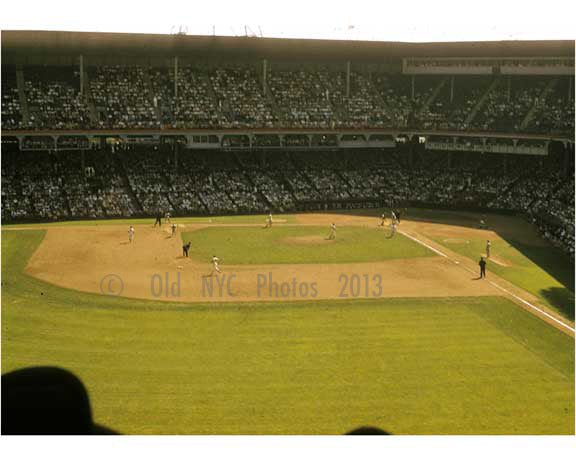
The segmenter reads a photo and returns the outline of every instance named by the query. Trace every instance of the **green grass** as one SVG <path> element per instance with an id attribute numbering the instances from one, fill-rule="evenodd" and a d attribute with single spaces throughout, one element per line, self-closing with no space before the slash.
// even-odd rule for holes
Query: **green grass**
<path id="1" fill-rule="evenodd" d="M 202 261 L 208 261 L 215 254 L 228 264 L 286 264 L 309 263 L 340 263 L 373 262 L 387 259 L 436 256 L 433 252 L 398 233 L 392 238 L 386 238 L 387 232 L 381 229 L 352 226 L 338 228 L 336 240 L 326 241 L 329 231 L 328 226 L 280 226 L 267 229 L 248 227 L 210 227 L 191 232 L 185 232 L 181 235 L 184 242 L 191 241 L 190 257 Z M 314 239 L 312 243 L 304 243 L 295 239 L 308 237 Z"/>
<path id="2" fill-rule="evenodd" d="M 33 365 L 58 365 L 77 374 L 88 386 L 96 421 L 124 433 L 275 433 L 279 434 L 342 433 L 360 425 L 375 425 L 397 434 L 574 434 L 574 340 L 503 298 L 398 299 L 278 303 L 206 304 L 169 303 L 106 297 L 55 287 L 24 274 L 26 262 L 43 237 L 43 231 L 2 232 L 2 372 Z"/>
<path id="3" fill-rule="evenodd" d="M 511 240 L 496 239 L 492 241 L 492 256 L 504 260 L 510 266 L 502 266 L 488 259 L 487 272 L 492 272 L 523 289 L 537 296 L 547 305 L 566 318 L 574 321 L 574 266 L 570 259 L 557 250 L 550 247 L 531 246 Z M 451 239 L 446 243 L 442 237 L 432 237 L 436 242 L 458 253 L 475 261 L 479 260 L 480 256 L 485 254 L 486 239 L 467 238 L 455 244 Z"/>
<path id="4" fill-rule="evenodd" d="M 139 224 L 154 224 L 155 218 L 132 218 L 128 219 L 122 218 L 121 219 L 103 220 L 84 220 L 64 221 L 41 223 L 11 224 L 3 224 L 2 229 L 21 228 L 44 228 L 57 227 L 80 226 L 132 225 Z M 171 222 L 182 223 L 202 223 L 225 224 L 235 223 L 236 224 L 248 224 L 265 223 L 266 215 L 234 215 L 232 216 L 212 216 L 190 217 L 173 217 Z M 296 223 L 295 215 L 273 215 L 273 219 L 288 223 Z"/>

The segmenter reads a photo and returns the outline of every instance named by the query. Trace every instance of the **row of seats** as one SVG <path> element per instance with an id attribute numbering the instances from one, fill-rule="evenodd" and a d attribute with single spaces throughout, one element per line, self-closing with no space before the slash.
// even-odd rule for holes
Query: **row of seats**
<path id="1" fill-rule="evenodd" d="M 18 89 L 17 69 L 6 66 L 2 69 L 2 116 L 4 129 L 38 129 L 111 128 L 115 129 L 194 128 L 402 128 L 472 130 L 487 131 L 572 132 L 574 128 L 574 103 L 568 89 L 568 77 L 444 76 L 408 76 L 397 74 L 351 72 L 348 96 L 345 72 L 334 72 L 320 67 L 316 70 L 286 70 L 273 68 L 263 83 L 260 73 L 253 67 L 237 66 L 207 68 L 186 66 L 179 68 L 177 86 L 173 68 L 124 67 L 116 66 L 88 67 L 84 81 L 86 92 L 80 95 L 80 76 L 76 68 L 27 66 L 22 70 L 24 86 Z"/>
<path id="2" fill-rule="evenodd" d="M 113 150 L 85 150 L 83 166 L 78 152 L 23 152 L 7 149 L 2 155 L 2 216 L 6 221 L 28 219 L 53 220 L 74 217 L 104 217 L 150 215 L 169 210 L 179 215 L 291 211 L 298 210 L 304 202 L 346 202 L 379 199 L 391 204 L 411 202 L 449 206 L 482 206 L 488 208 L 510 210 L 532 216 L 544 217 L 564 230 L 563 247 L 573 254 L 574 216 L 574 175 L 567 179 L 559 167 L 539 157 L 492 154 L 458 154 L 455 159 L 444 152 L 427 152 L 408 163 L 407 157 L 395 149 L 334 152 L 264 152 L 220 153 L 182 151 L 176 158 L 169 145 L 161 148 L 127 147 Z"/>

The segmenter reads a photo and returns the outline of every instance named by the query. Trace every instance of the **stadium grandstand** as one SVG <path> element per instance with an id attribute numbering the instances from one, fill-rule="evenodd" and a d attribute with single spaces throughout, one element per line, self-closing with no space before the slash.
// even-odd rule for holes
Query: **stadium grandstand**
<path id="1" fill-rule="evenodd" d="M 451 43 L 396 43 L 202 36 L 22 31 L 2 32 L 2 218 L 4 222 L 146 216 L 170 210 L 175 216 L 301 211 L 392 206 L 446 207 L 520 214 L 536 224 L 547 239 L 574 256 L 574 41 Z"/>

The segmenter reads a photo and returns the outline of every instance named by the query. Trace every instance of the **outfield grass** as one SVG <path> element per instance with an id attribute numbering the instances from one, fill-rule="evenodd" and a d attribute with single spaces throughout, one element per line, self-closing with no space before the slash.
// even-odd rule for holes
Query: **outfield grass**
<path id="1" fill-rule="evenodd" d="M 88 386 L 96 421 L 124 433 L 148 434 L 153 433 L 341 433 L 360 425 L 375 425 L 397 434 L 546 434 L 574 434 L 574 340 L 503 298 L 413 299 L 297 302 L 289 303 L 196 304 L 168 303 L 107 297 L 55 287 L 23 273 L 27 260 L 44 236 L 42 231 L 2 232 L 2 372 L 33 365 L 58 365 L 77 374 Z"/>
<path id="2" fill-rule="evenodd" d="M 338 228 L 336 240 L 331 241 L 325 240 L 329 232 L 328 226 L 280 226 L 269 229 L 261 229 L 257 231 L 252 227 L 211 227 L 183 233 L 182 240 L 191 242 L 190 256 L 194 259 L 207 262 L 215 254 L 228 264 L 286 264 L 309 263 L 341 263 L 372 262 L 388 259 L 436 256 L 433 252 L 398 233 L 392 238 L 386 238 L 389 234 L 383 229 L 352 226 Z"/>
<path id="3" fill-rule="evenodd" d="M 547 305 L 568 319 L 574 320 L 574 265 L 569 258 L 557 250 L 551 247 L 531 246 L 511 240 L 496 239 L 492 241 L 492 256 L 497 259 L 504 259 L 508 266 L 503 266 L 488 259 L 487 272 L 492 272 L 523 289 L 537 296 Z M 470 238 L 457 242 L 437 237 L 432 237 L 436 242 L 454 251 L 475 261 L 479 260 L 480 255 L 485 255 L 486 239 Z"/>

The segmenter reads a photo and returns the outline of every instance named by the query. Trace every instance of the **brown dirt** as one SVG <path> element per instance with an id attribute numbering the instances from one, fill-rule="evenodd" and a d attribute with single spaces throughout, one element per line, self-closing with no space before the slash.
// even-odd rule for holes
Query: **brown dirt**
<path id="1" fill-rule="evenodd" d="M 312 283 L 317 291 L 316 299 L 338 299 L 344 288 L 344 275 L 358 274 L 360 279 L 359 298 L 366 297 L 366 281 L 364 274 L 368 275 L 368 298 L 377 290 L 377 276 L 381 277 L 382 297 L 442 297 L 495 295 L 506 296 L 503 292 L 484 280 L 476 280 L 477 264 L 428 239 L 426 235 L 466 240 L 477 236 L 496 241 L 498 232 L 467 227 L 458 222 L 451 224 L 403 220 L 399 229 L 449 256 L 391 260 L 374 263 L 341 264 L 247 265 L 221 265 L 224 274 L 230 278 L 231 296 L 225 288 L 220 296 L 216 277 L 202 278 L 211 272 L 212 267 L 208 260 L 205 264 L 181 257 L 181 237 L 171 238 L 168 225 L 161 229 L 146 225 L 135 225 L 135 239 L 133 245 L 127 242 L 127 226 L 98 226 L 49 228 L 43 242 L 30 260 L 27 269 L 29 273 L 41 279 L 60 286 L 99 293 L 110 285 L 102 279 L 109 274 L 119 275 L 123 282 L 122 296 L 139 298 L 188 302 L 211 301 L 299 300 L 312 298 Z M 357 225 L 378 228 L 379 219 L 375 216 L 363 216 L 328 214 L 302 214 L 297 216 L 298 225 L 315 225 L 335 222 L 339 225 Z M 492 274 L 488 278 L 516 295 L 552 314 L 535 296 Z M 165 283 L 167 273 L 169 285 L 180 277 L 180 297 L 165 296 L 165 291 L 158 297 L 159 277 Z M 331 241 L 307 236 L 291 238 L 296 243 L 323 244 Z M 519 227 L 517 239 L 535 241 L 530 229 Z M 193 230 L 211 224 L 179 224 L 179 229 Z M 213 284 L 212 297 L 202 283 L 211 280 Z M 278 286 L 278 294 L 269 288 L 270 277 Z M 351 299 L 349 282 L 344 293 Z M 118 285 L 111 284 L 112 289 L 117 290 Z M 304 284 L 309 288 L 306 296 Z M 555 326 L 551 320 L 542 318 Z"/>
<path id="2" fill-rule="evenodd" d="M 284 242 L 295 244 L 304 244 L 315 245 L 330 244 L 335 242 L 335 240 L 330 240 L 325 237 L 321 236 L 295 236 L 293 237 L 288 237 L 283 239 Z"/>
<path id="3" fill-rule="evenodd" d="M 234 276 L 230 283 L 234 297 L 223 290 L 223 295 L 210 297 L 202 290 L 203 276 L 212 272 L 210 263 L 201 264 L 181 256 L 181 242 L 179 238 L 170 238 L 167 228 L 161 230 L 143 225 L 137 226 L 133 245 L 127 243 L 125 226 L 118 226 L 49 229 L 42 244 L 30 260 L 27 270 L 36 277 L 61 286 L 100 293 L 102 279 L 109 274 L 118 275 L 124 283 L 123 296 L 139 298 L 184 301 L 247 301 L 271 299 L 303 299 L 299 292 L 294 296 L 292 283 L 296 280 L 298 290 L 301 284 L 307 284 L 310 291 L 316 282 L 317 299 L 338 298 L 344 286 L 344 280 L 338 278 L 343 274 L 359 274 L 362 281 L 359 297 L 364 297 L 366 286 L 363 274 L 368 274 L 369 294 L 376 291 L 377 275 L 381 277 L 382 297 L 460 296 L 495 295 L 497 290 L 487 284 L 477 283 L 453 264 L 439 257 L 387 261 L 375 263 L 343 264 L 249 265 L 221 266 L 225 275 Z M 153 294 L 151 286 L 152 278 L 157 274 L 165 281 L 167 272 L 170 283 L 176 281 L 180 272 L 181 288 L 180 297 L 172 299 L 163 295 L 157 298 Z M 274 288 L 271 297 L 268 285 L 269 278 L 280 285 L 286 282 L 290 284 L 290 296 L 275 295 Z M 267 283 L 258 290 L 258 281 Z M 213 284 L 217 288 L 214 277 Z"/>

